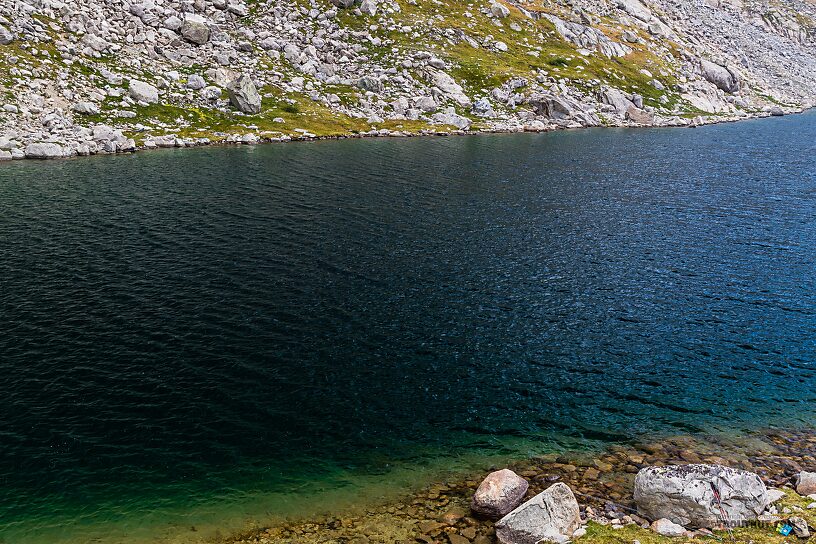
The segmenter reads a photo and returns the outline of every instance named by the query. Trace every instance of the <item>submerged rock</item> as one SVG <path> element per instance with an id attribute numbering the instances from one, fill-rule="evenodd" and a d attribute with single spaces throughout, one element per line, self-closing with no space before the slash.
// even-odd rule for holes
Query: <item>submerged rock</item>
<path id="1" fill-rule="evenodd" d="M 720 506 L 728 520 L 736 521 L 755 520 L 764 510 L 768 503 L 767 489 L 756 473 L 715 465 L 693 464 L 688 465 L 661 467 L 650 467 L 640 470 L 635 479 L 634 498 L 640 514 L 651 520 L 666 518 L 685 527 L 694 528 L 709 528 L 717 526 L 722 522 Z M 718 502 L 715 492 L 720 495 Z"/>
<path id="2" fill-rule="evenodd" d="M 496 534 L 500 544 L 536 544 L 540 542 L 566 542 L 580 526 L 580 517 L 579 506 L 571 489 L 565 484 L 559 482 L 537 495 L 514 510 L 497 522 L 496 527 Z"/>
<path id="3" fill-rule="evenodd" d="M 474 512 L 496 519 L 503 517 L 519 505 L 522 501 L 529 486 L 528 482 L 511 470 L 503 469 L 491 473 L 481 482 L 472 499 L 471 508 Z"/>

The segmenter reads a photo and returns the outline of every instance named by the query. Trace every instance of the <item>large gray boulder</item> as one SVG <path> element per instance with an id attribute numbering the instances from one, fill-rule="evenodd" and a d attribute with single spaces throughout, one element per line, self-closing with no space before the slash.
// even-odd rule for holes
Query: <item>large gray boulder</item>
<path id="1" fill-rule="evenodd" d="M 493 1 L 490 6 L 490 11 L 493 16 L 502 19 L 508 17 L 510 14 L 510 10 L 503 4 L 497 1 Z"/>
<path id="2" fill-rule="evenodd" d="M 740 79 L 737 73 L 725 67 L 703 59 L 700 63 L 700 67 L 703 78 L 716 86 L 720 89 L 728 93 L 734 93 L 740 90 Z"/>
<path id="3" fill-rule="evenodd" d="M 13 33 L 8 29 L 0 24 L 0 45 L 7 45 L 13 42 L 15 38 Z"/>
<path id="4" fill-rule="evenodd" d="M 466 107 L 470 107 L 472 102 L 470 98 L 464 93 L 464 89 L 448 74 L 442 70 L 428 69 L 429 80 L 443 93 L 451 98 L 461 106 Z"/>
<path id="5" fill-rule="evenodd" d="M 25 157 L 31 159 L 54 159 L 65 158 L 71 156 L 71 152 L 67 149 L 55 143 L 30 143 L 25 149 Z"/>
<path id="6" fill-rule="evenodd" d="M 625 116 L 626 112 L 633 104 L 626 94 L 615 88 L 605 87 L 600 91 L 599 96 L 600 101 L 613 107 L 616 113 L 622 116 Z"/>
<path id="7" fill-rule="evenodd" d="M 364 76 L 359 78 L 357 82 L 357 87 L 365 91 L 370 91 L 375 93 L 379 93 L 383 91 L 383 85 L 380 79 L 372 76 Z"/>
<path id="8" fill-rule="evenodd" d="M 764 511 L 769 501 L 765 485 L 755 473 L 716 465 L 692 464 L 683 466 L 651 467 L 641 469 L 635 478 L 634 499 L 641 515 L 651 520 L 668 519 L 686 528 L 709 528 L 719 526 L 722 521 L 720 506 L 727 520 L 734 521 L 754 520 Z M 719 502 L 714 492 L 719 493 Z"/>
<path id="9" fill-rule="evenodd" d="M 261 112 L 261 98 L 250 76 L 246 74 L 240 76 L 229 85 L 227 89 L 230 101 L 233 106 L 240 111 L 249 114 L 257 114 Z"/>
<path id="10" fill-rule="evenodd" d="M 580 525 L 580 516 L 579 507 L 574 495 L 567 485 L 559 482 L 537 495 L 514 510 L 497 522 L 496 527 L 496 534 L 500 544 L 536 544 L 540 542 L 566 542 Z"/>
<path id="11" fill-rule="evenodd" d="M 474 495 L 471 502 L 471 509 L 475 512 L 491 518 L 498 519 L 508 514 L 521 503 L 529 486 L 528 482 L 511 470 L 503 469 L 491 473 L 481 482 Z"/>
<path id="12" fill-rule="evenodd" d="M 437 113 L 431 116 L 431 119 L 434 123 L 453 126 L 460 130 L 466 130 L 470 128 L 471 124 L 471 120 L 456 113 L 454 107 L 449 107 L 443 112 Z"/>
<path id="13" fill-rule="evenodd" d="M 210 38 L 210 29 L 207 20 L 202 16 L 194 14 L 187 14 L 181 26 L 181 35 L 187 40 L 198 45 L 203 45 L 209 42 Z"/>
<path id="14" fill-rule="evenodd" d="M 548 93 L 536 93 L 527 100 L 537 114 L 552 119 L 568 119 L 572 117 L 575 112 L 573 107 L 567 99 L 563 97 Z"/>
<path id="15" fill-rule="evenodd" d="M 377 11 L 378 5 L 376 0 L 362 0 L 359 8 L 362 13 L 371 16 L 375 15 Z"/>
<path id="16" fill-rule="evenodd" d="M 157 103 L 159 100 L 159 94 L 158 89 L 154 86 L 145 82 L 133 79 L 129 81 L 129 85 L 128 89 L 130 97 L 137 101 L 150 104 Z"/>

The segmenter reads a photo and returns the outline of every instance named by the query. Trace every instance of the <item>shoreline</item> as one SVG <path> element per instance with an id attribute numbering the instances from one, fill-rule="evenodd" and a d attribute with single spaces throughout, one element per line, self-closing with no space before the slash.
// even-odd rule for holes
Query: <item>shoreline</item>
<path id="1" fill-rule="evenodd" d="M 690 119 L 687 123 L 671 122 L 675 117 L 666 122 L 645 125 L 637 124 L 581 125 L 574 126 L 554 124 L 543 126 L 518 125 L 511 127 L 495 127 L 476 130 L 430 130 L 424 129 L 418 132 L 406 131 L 373 130 L 368 132 L 336 134 L 322 136 L 306 134 L 300 136 L 270 137 L 261 137 L 254 133 L 248 133 L 243 135 L 231 134 L 224 138 L 216 140 L 205 138 L 180 138 L 171 134 L 155 137 L 149 136 L 152 145 L 138 145 L 134 143 L 134 147 L 113 152 L 99 151 L 95 153 L 76 153 L 66 154 L 65 143 L 53 142 L 53 145 L 60 147 L 64 151 L 47 156 L 30 156 L 25 152 L 4 160 L 0 159 L 0 166 L 4 163 L 17 163 L 22 160 L 41 161 L 76 159 L 97 156 L 111 156 L 133 154 L 161 149 L 176 149 L 217 147 L 250 146 L 265 144 L 296 143 L 375 138 L 406 138 L 472 136 L 491 134 L 545 133 L 572 130 L 612 128 L 619 129 L 696 128 L 703 126 L 731 123 L 805 114 L 813 110 L 815 106 L 805 107 L 798 106 L 786 108 L 779 113 L 765 111 L 730 117 L 708 116 L 700 116 Z M 104 125 L 97 125 L 112 130 Z"/>
<path id="2" fill-rule="evenodd" d="M 647 466 L 703 463 L 720 464 L 757 473 L 768 487 L 781 488 L 789 486 L 796 472 L 816 469 L 816 428 L 790 430 L 766 429 L 735 440 L 711 435 L 682 435 L 655 441 L 627 445 L 613 444 L 600 452 L 573 452 L 555 453 L 521 459 L 436 481 L 417 492 L 407 493 L 400 499 L 379 505 L 359 505 L 358 511 L 338 512 L 309 516 L 246 530 L 226 537 L 220 535 L 209 541 L 230 544 L 314 544 L 328 542 L 347 542 L 357 544 L 376 542 L 443 544 L 487 544 L 495 542 L 494 522 L 474 514 L 469 508 L 470 498 L 486 473 L 508 467 L 531 483 L 525 501 L 556 482 L 566 483 L 576 495 L 584 518 L 597 533 L 598 528 L 616 530 L 628 528 L 654 535 L 640 525 L 645 520 L 637 515 L 631 492 L 636 471 Z M 701 532 L 694 537 L 710 537 L 710 533 Z"/>

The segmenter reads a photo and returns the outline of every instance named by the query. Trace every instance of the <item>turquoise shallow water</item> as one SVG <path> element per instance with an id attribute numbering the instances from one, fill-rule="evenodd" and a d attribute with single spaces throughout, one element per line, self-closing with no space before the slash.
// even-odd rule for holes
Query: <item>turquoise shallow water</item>
<path id="1" fill-rule="evenodd" d="M 644 435 L 744 431 L 768 425 L 813 423 L 816 345 L 816 116 L 811 114 L 686 130 L 589 130 L 548 134 L 363 141 L 172 151 L 51 163 L 0 164 L 0 396 L 0 535 L 8 542 L 190 540 L 207 536 L 204 527 L 233 527 L 282 515 L 357 504 L 408 488 L 431 474 L 477 463 L 486 458 L 634 440 Z"/>

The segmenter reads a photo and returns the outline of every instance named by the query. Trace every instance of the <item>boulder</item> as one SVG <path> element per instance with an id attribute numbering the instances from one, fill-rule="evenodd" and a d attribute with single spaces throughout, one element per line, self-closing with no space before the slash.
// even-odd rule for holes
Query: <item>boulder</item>
<path id="1" fill-rule="evenodd" d="M 446 109 L 446 111 L 438 113 L 432 115 L 431 118 L 434 123 L 453 126 L 461 130 L 466 130 L 470 127 L 471 123 L 470 119 L 467 118 L 456 113 L 454 108 L 451 107 Z"/>
<path id="2" fill-rule="evenodd" d="M 7 45 L 13 42 L 15 38 L 13 33 L 8 29 L 0 24 L 0 45 Z"/>
<path id="3" fill-rule="evenodd" d="M 95 104 L 91 102 L 84 101 L 76 103 L 72 107 L 73 111 L 80 114 L 87 115 L 94 115 L 100 113 L 100 108 Z"/>
<path id="4" fill-rule="evenodd" d="M 784 116 L 784 112 L 781 107 L 777 106 L 772 106 L 769 110 L 770 115 L 773 116 Z"/>
<path id="5" fill-rule="evenodd" d="M 767 490 L 768 503 L 769 505 L 779 501 L 786 496 L 785 492 L 779 489 L 772 488 Z"/>
<path id="6" fill-rule="evenodd" d="M 373 76 L 364 76 L 359 78 L 357 82 L 357 87 L 361 89 L 366 91 L 370 91 L 375 93 L 379 93 L 383 91 L 383 85 L 380 79 Z"/>
<path id="7" fill-rule="evenodd" d="M 89 33 L 82 37 L 81 43 L 91 50 L 93 52 L 101 53 L 105 51 L 110 47 L 110 43 L 106 40 L 92 33 Z"/>
<path id="8" fill-rule="evenodd" d="M 649 126 L 654 124 L 654 115 L 651 113 L 638 108 L 633 104 L 628 107 L 626 111 L 625 118 L 637 124 Z"/>
<path id="9" fill-rule="evenodd" d="M 335 6 L 339 8 L 346 9 L 353 7 L 356 2 L 356 0 L 331 0 L 331 3 Z"/>
<path id="10" fill-rule="evenodd" d="M 794 533 L 796 537 L 801 538 L 809 538 L 810 536 L 809 528 L 806 520 L 801 517 L 796 516 L 790 517 L 787 521 L 792 527 Z"/>
<path id="11" fill-rule="evenodd" d="M 566 484 L 559 482 L 550 487 L 515 509 L 497 522 L 496 527 L 496 536 L 501 544 L 536 544 L 540 542 L 566 542 L 580 526 L 580 518 L 579 507 L 574 495 L 571 490 Z"/>
<path id="12" fill-rule="evenodd" d="M 187 14 L 181 26 L 181 33 L 184 38 L 190 42 L 199 45 L 203 45 L 209 42 L 210 38 L 210 29 L 205 18 L 199 15 L 193 14 Z"/>
<path id="13" fill-rule="evenodd" d="M 490 102 L 487 98 L 480 98 L 473 103 L 472 109 L 472 113 L 481 117 L 492 117 L 495 115 L 494 111 Z"/>
<path id="14" fill-rule="evenodd" d="M 429 80 L 444 94 L 450 97 L 461 106 L 466 107 L 470 107 L 472 103 L 470 99 L 464 92 L 463 88 L 448 74 L 442 70 L 428 69 Z"/>
<path id="15" fill-rule="evenodd" d="M 31 159 L 55 159 L 64 158 L 70 156 L 70 152 L 66 149 L 59 145 L 54 143 L 30 143 L 25 150 L 25 157 Z"/>
<path id="16" fill-rule="evenodd" d="M 799 494 L 804 496 L 816 493 L 816 473 L 814 472 L 801 471 L 796 478 L 796 492 Z"/>
<path id="17" fill-rule="evenodd" d="M 692 464 L 683 466 L 649 467 L 640 470 L 635 478 L 634 499 L 641 515 L 652 520 L 665 518 L 685 527 L 694 528 L 710 528 L 721 524 L 721 507 L 727 519 L 738 522 L 756 519 L 768 505 L 767 488 L 757 475 L 750 472 L 717 465 Z M 719 493 L 719 502 L 714 493 Z"/>
<path id="18" fill-rule="evenodd" d="M 165 19 L 162 26 L 167 29 L 173 31 L 179 31 L 183 25 L 183 21 L 178 17 L 173 15 Z"/>
<path id="19" fill-rule="evenodd" d="M 730 69 L 704 59 L 700 61 L 700 66 L 702 77 L 720 89 L 728 93 L 734 93 L 740 90 L 740 80 L 738 74 Z"/>
<path id="20" fill-rule="evenodd" d="M 133 79 L 129 81 L 128 91 L 131 97 L 138 102 L 142 102 L 150 104 L 157 103 L 159 99 L 158 89 L 154 86 L 138 80 Z"/>
<path id="21" fill-rule="evenodd" d="M 618 89 L 614 88 L 606 87 L 600 91 L 599 97 L 600 101 L 611 106 L 617 114 L 625 116 L 626 112 L 633 104 L 627 97 L 627 95 Z"/>
<path id="22" fill-rule="evenodd" d="M 368 15 L 372 16 L 376 14 L 378 5 L 376 0 L 362 0 L 359 8 L 362 13 Z"/>
<path id="23" fill-rule="evenodd" d="M 250 114 L 257 114 L 261 112 L 261 98 L 252 80 L 247 74 L 243 74 L 233 81 L 227 88 L 228 93 L 231 104 L 237 109 L 242 112 Z"/>
<path id="24" fill-rule="evenodd" d="M 500 18 L 505 18 L 509 16 L 510 10 L 503 4 L 499 2 L 493 2 L 490 7 L 491 14 L 495 17 Z"/>
<path id="25" fill-rule="evenodd" d="M 188 78 L 186 85 L 185 84 L 186 88 L 193 90 L 200 90 L 206 87 L 206 81 L 200 76 L 196 74 L 191 74 Z"/>
<path id="26" fill-rule="evenodd" d="M 651 529 L 658 534 L 662 536 L 675 537 L 685 535 L 686 529 L 682 526 L 677 524 L 666 518 L 663 518 L 656 521 L 651 524 Z"/>
<path id="27" fill-rule="evenodd" d="M 529 486 L 528 482 L 511 470 L 503 469 L 491 473 L 481 482 L 474 495 L 471 502 L 471 509 L 475 512 L 491 518 L 500 518 L 506 515 L 521 503 Z"/>
<path id="28" fill-rule="evenodd" d="M 574 109 L 568 100 L 562 96 L 558 96 L 548 93 L 538 93 L 531 96 L 528 101 L 533 108 L 537 115 L 541 115 L 551 119 L 569 119 L 575 114 Z"/>

